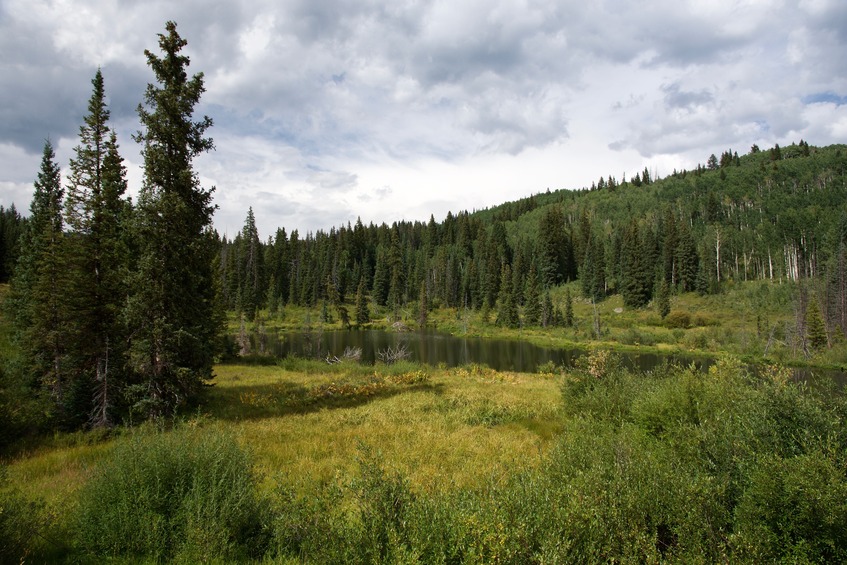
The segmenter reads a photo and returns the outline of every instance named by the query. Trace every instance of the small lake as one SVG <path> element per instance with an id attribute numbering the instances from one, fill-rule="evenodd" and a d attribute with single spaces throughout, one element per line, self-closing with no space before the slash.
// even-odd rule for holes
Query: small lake
<path id="1" fill-rule="evenodd" d="M 448 367 L 477 363 L 499 371 L 536 372 L 538 367 L 551 362 L 558 366 L 573 367 L 578 358 L 586 354 L 585 350 L 577 348 L 566 349 L 540 346 L 523 341 L 453 336 L 433 331 L 393 332 L 381 330 L 360 330 L 352 329 L 347 331 L 270 333 L 250 336 L 252 352 L 265 352 L 280 359 L 293 354 L 300 357 L 323 358 L 330 356 L 342 357 L 346 348 L 361 348 L 360 363 L 373 364 L 378 360 L 378 354 L 389 348 L 405 347 L 411 360 L 435 366 L 442 364 Z M 619 354 L 625 366 L 631 369 L 649 371 L 668 363 L 686 366 L 693 365 L 704 372 L 714 363 L 714 359 L 681 355 L 664 355 L 650 352 L 638 353 L 627 352 Z M 842 386 L 847 382 L 847 373 L 829 369 L 793 368 L 795 379 L 813 382 L 820 379 L 830 379 Z"/>

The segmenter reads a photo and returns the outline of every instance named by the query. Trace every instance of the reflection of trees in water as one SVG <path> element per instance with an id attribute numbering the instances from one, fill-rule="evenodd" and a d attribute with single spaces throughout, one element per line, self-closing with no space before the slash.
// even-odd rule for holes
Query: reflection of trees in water
<path id="1" fill-rule="evenodd" d="M 347 348 L 358 350 L 360 363 L 371 364 L 380 361 L 378 353 L 402 348 L 411 360 L 434 365 L 443 364 L 449 368 L 474 363 L 502 371 L 536 372 L 539 366 L 551 364 L 568 368 L 575 366 L 576 360 L 586 353 L 581 349 L 552 349 L 517 340 L 491 340 L 480 338 L 465 338 L 430 332 L 391 332 L 376 330 L 322 331 L 319 325 L 308 325 L 302 331 L 286 333 L 253 332 L 250 337 L 254 347 L 263 344 L 261 348 L 269 354 L 280 358 L 292 355 L 310 358 L 343 357 Z M 648 353 L 618 353 L 625 368 L 638 371 L 655 371 L 667 364 L 686 366 L 692 365 L 704 372 L 715 362 L 708 358 Z M 847 376 L 844 372 L 819 369 L 793 368 L 794 380 L 816 381 L 834 381 L 840 386 L 847 384 Z M 231 337 L 232 342 L 239 344 L 238 335 Z M 751 372 L 756 373 L 756 368 L 751 366 Z"/>

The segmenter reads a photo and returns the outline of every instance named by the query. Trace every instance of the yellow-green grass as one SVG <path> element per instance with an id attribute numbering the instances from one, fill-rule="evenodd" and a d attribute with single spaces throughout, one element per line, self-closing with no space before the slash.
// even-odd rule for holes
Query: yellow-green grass
<path id="1" fill-rule="evenodd" d="M 281 366 L 217 365 L 215 381 L 195 415 L 181 425 L 229 429 L 252 454 L 265 492 L 271 492 L 280 482 L 305 492 L 334 481 L 347 482 L 355 477 L 363 445 L 380 454 L 386 465 L 407 474 L 414 489 L 429 491 L 480 486 L 538 463 L 559 426 L 560 391 L 557 379 L 549 375 L 499 373 L 477 366 L 447 370 L 413 365 L 362 367 L 355 365 L 330 366 L 319 362 L 294 362 L 292 369 Z M 58 512 L 75 504 L 76 493 L 98 461 L 102 460 L 121 438 L 102 440 L 91 435 L 58 436 L 29 453 L 19 455 L 7 466 L 10 480 L 30 497 L 43 499 Z"/>
<path id="2" fill-rule="evenodd" d="M 539 375 L 505 374 L 478 368 L 449 370 L 410 366 L 408 371 L 393 375 L 383 367 L 364 375 L 358 367 L 345 372 L 308 373 L 276 367 L 218 366 L 215 388 L 211 392 L 207 406 L 213 419 L 218 412 L 230 420 L 238 436 L 254 453 L 260 471 L 270 485 L 280 474 L 295 482 L 323 483 L 355 474 L 356 458 L 363 443 L 381 453 L 387 463 L 407 473 L 415 487 L 428 490 L 453 486 L 464 487 L 475 485 L 493 476 L 537 463 L 558 421 L 559 389 L 554 379 Z M 322 391 L 309 402 L 298 401 L 298 395 L 311 392 Z M 404 383 L 409 377 L 419 382 Z"/>

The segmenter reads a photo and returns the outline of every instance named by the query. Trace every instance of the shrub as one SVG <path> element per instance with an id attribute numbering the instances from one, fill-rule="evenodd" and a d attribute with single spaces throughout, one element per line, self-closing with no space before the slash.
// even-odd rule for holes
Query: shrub
<path id="1" fill-rule="evenodd" d="M 714 326 L 719 325 L 718 321 L 713 318 L 707 314 L 703 313 L 697 313 L 692 320 L 692 324 L 697 327 L 701 327 Z"/>
<path id="2" fill-rule="evenodd" d="M 138 434 L 119 444 L 110 458 L 100 465 L 82 491 L 77 519 L 78 540 L 83 549 L 99 555 L 147 556 L 159 560 L 177 559 L 192 562 L 207 561 L 211 559 L 235 559 L 262 553 L 264 549 L 263 506 L 257 497 L 252 465 L 247 455 L 230 435 L 214 430 L 182 428 L 169 433 Z"/>
<path id="3" fill-rule="evenodd" d="M 644 345 L 648 346 L 655 345 L 656 341 L 657 341 L 655 336 L 652 332 L 634 327 L 630 327 L 620 338 L 621 343 L 632 345 Z"/>
<path id="4" fill-rule="evenodd" d="M 50 518 L 45 509 L 43 502 L 28 500 L 19 490 L 8 485 L 5 467 L 0 467 L 0 563 L 24 563 L 33 552 L 36 546 L 36 539 L 44 534 L 50 523 Z"/>
<path id="5" fill-rule="evenodd" d="M 685 311 L 676 310 L 669 313 L 665 318 L 664 323 L 666 327 L 673 329 L 686 329 L 691 327 L 691 317 L 689 313 Z"/>
<path id="6" fill-rule="evenodd" d="M 847 558 L 847 483 L 843 471 L 843 463 L 831 453 L 814 452 L 809 454 L 785 459 L 765 455 L 752 474 L 750 487 L 745 491 L 736 512 L 737 526 L 733 541 L 739 555 L 751 561 L 827 563 L 845 562 Z"/>

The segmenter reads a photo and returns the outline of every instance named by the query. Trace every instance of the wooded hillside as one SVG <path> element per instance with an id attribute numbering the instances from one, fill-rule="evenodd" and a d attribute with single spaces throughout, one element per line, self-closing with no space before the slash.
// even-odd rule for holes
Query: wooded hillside
<path id="1" fill-rule="evenodd" d="M 395 311 L 413 303 L 434 307 L 497 309 L 497 319 L 506 326 L 547 325 L 556 319 L 545 296 L 551 286 L 579 279 L 584 296 L 598 300 L 619 292 L 628 306 L 641 308 L 663 293 L 697 290 L 702 293 L 717 293 L 724 282 L 763 279 L 795 281 L 817 277 L 827 281 L 821 305 L 830 331 L 847 331 L 844 306 L 847 292 L 847 264 L 844 243 L 847 236 L 845 146 L 814 147 L 801 140 L 798 144 L 762 150 L 755 146 L 743 157 L 731 150 L 709 157 L 706 165 L 655 180 L 647 169 L 630 180 L 604 176 L 587 189 L 550 191 L 483 211 L 451 213 L 442 221 L 356 224 L 305 234 L 280 228 L 263 243 L 250 210 L 243 229 L 234 239 L 221 240 L 219 277 L 226 307 L 251 314 L 267 306 L 272 312 L 287 305 L 342 307 L 355 294 L 365 292 L 375 305 Z"/>

